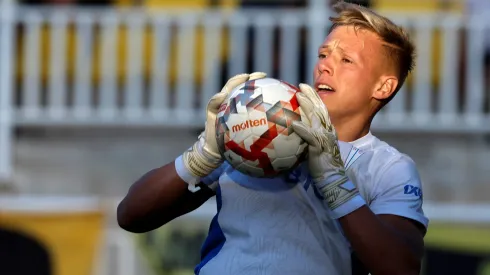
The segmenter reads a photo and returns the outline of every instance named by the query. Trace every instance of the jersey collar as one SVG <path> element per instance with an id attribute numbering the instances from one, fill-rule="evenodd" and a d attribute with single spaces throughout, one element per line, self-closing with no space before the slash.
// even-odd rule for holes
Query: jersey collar
<path id="1" fill-rule="evenodd" d="M 366 134 L 366 135 L 354 141 L 350 142 L 354 147 L 361 148 L 366 146 L 370 144 L 374 141 L 375 138 L 370 131 Z"/>

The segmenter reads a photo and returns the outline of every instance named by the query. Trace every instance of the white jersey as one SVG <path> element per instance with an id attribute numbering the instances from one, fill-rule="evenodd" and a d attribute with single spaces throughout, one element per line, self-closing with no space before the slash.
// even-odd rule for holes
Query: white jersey
<path id="1" fill-rule="evenodd" d="M 348 241 L 343 235 L 340 225 L 336 220 L 329 218 L 329 209 L 322 196 L 314 186 L 309 176 L 306 162 L 291 174 L 282 178 L 266 179 L 253 178 L 236 171 L 227 162 L 202 181 L 206 184 L 218 183 L 216 194 L 218 212 L 211 222 L 208 236 L 202 248 L 202 262 L 195 268 L 195 273 L 201 275 L 231 274 L 236 275 L 254 275 L 258 274 L 277 275 L 302 274 L 317 275 L 338 275 L 351 274 L 351 253 Z M 422 210 L 422 198 L 421 183 L 413 161 L 393 148 L 370 134 L 352 143 L 358 148 L 348 149 L 340 142 L 341 152 L 350 179 L 358 186 L 361 195 L 375 214 L 395 214 L 415 220 L 426 226 L 428 222 Z"/>

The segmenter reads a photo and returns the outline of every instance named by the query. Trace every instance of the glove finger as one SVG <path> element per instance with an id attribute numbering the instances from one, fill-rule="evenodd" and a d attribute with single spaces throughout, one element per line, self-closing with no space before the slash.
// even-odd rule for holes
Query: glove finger
<path id="1" fill-rule="evenodd" d="M 308 113 L 304 110 L 303 109 L 300 105 L 299 107 L 301 115 L 301 122 L 302 122 L 309 127 L 311 127 L 310 114 L 311 113 Z"/>
<path id="2" fill-rule="evenodd" d="M 216 112 L 220 106 L 229 94 L 231 90 L 232 90 L 241 84 L 246 82 L 249 78 L 250 74 L 239 74 L 229 79 L 220 92 L 214 95 L 209 101 L 207 106 L 209 111 L 210 110 Z"/>
<path id="3" fill-rule="evenodd" d="M 332 124 L 331 123 L 327 107 L 325 105 L 316 91 L 310 86 L 306 84 L 300 84 L 300 88 L 302 92 L 306 95 L 307 95 L 310 100 L 314 104 L 316 108 L 314 110 L 317 115 L 320 116 L 320 120 L 324 122 L 325 126 L 329 126 Z"/>
<path id="4" fill-rule="evenodd" d="M 294 121 L 291 125 L 295 133 L 308 143 L 310 145 L 315 147 L 317 146 L 317 142 L 315 138 L 311 132 L 311 129 L 302 122 L 298 121 Z"/>
<path id="5" fill-rule="evenodd" d="M 216 113 L 220 106 L 226 98 L 228 96 L 229 92 L 221 92 L 217 94 L 216 94 L 209 100 L 207 109 L 210 111 L 213 111 L 211 112 Z"/>
<path id="6" fill-rule="evenodd" d="M 325 106 L 324 111 L 325 113 L 323 114 L 325 123 L 325 127 L 331 131 L 335 132 L 335 130 L 328 113 L 328 110 Z"/>
<path id="7" fill-rule="evenodd" d="M 324 105 L 321 99 L 316 91 L 310 86 L 306 84 L 302 83 L 299 86 L 300 90 L 316 105 L 319 106 Z"/>
<path id="8" fill-rule="evenodd" d="M 315 97 L 319 104 L 324 105 L 323 101 L 318 93 L 314 88 L 309 85 L 305 84 L 312 93 L 314 97 Z"/>
<path id="9" fill-rule="evenodd" d="M 260 72 L 255 72 L 251 74 L 240 74 L 233 77 L 229 79 L 222 89 L 220 93 L 216 94 L 210 101 L 208 105 L 209 107 L 210 108 L 215 109 L 219 108 L 219 107 L 231 91 L 232 90 L 242 84 L 250 80 L 254 80 L 266 77 L 266 73 Z"/>
<path id="10" fill-rule="evenodd" d="M 331 124 L 329 115 L 327 107 L 325 105 L 317 92 L 310 86 L 306 84 L 300 84 L 300 87 L 303 93 L 308 94 L 309 98 L 316 108 L 314 111 L 319 115 L 321 120 L 325 122 L 325 124 L 329 125 Z"/>
<path id="11" fill-rule="evenodd" d="M 320 129 L 324 127 L 322 119 L 318 114 L 315 114 L 310 118 L 311 128 L 316 129 Z"/>
<path id="12" fill-rule="evenodd" d="M 250 75 L 248 74 L 239 74 L 229 79 L 222 89 L 221 92 L 229 93 L 232 90 L 241 84 L 242 84 L 249 80 Z"/>
<path id="13" fill-rule="evenodd" d="M 255 80 L 264 78 L 268 75 L 266 73 L 260 72 L 255 72 L 251 74 L 250 73 L 249 80 Z"/>
<path id="14" fill-rule="evenodd" d="M 299 105 L 300 106 L 302 111 L 304 112 L 307 117 L 311 117 L 310 116 L 312 112 L 315 108 L 314 104 L 309 99 L 308 97 L 301 93 L 297 93 L 296 95 Z"/>

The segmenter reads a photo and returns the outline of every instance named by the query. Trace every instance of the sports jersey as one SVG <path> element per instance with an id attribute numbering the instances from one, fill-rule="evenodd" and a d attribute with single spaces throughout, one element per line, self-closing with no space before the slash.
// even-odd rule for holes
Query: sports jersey
<path id="1" fill-rule="evenodd" d="M 253 178 L 234 170 L 229 164 L 225 163 L 201 181 L 207 185 L 217 184 L 216 191 L 217 213 L 211 223 L 208 236 L 202 248 L 202 261 L 195 269 L 195 273 L 201 275 L 221 274 L 246 275 L 264 274 L 271 275 L 305 274 L 314 275 L 327 274 L 332 275 L 351 274 L 351 253 L 349 244 L 343 234 L 338 221 L 329 217 L 330 210 L 322 196 L 315 187 L 308 173 L 307 163 L 304 163 L 288 175 L 271 179 Z M 394 214 L 413 219 L 426 226 L 428 222 L 422 210 L 422 190 L 419 176 L 412 159 L 370 134 L 351 143 L 354 147 L 339 141 L 341 153 L 349 178 L 357 185 L 361 195 L 375 214 Z"/>

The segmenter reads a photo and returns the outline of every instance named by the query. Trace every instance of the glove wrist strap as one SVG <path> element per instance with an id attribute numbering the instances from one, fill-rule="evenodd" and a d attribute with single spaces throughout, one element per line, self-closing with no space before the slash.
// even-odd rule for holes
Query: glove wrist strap
<path id="1" fill-rule="evenodd" d="M 219 161 L 214 161 L 209 159 L 204 156 L 201 148 L 199 142 L 196 142 L 190 149 L 186 151 L 176 159 L 174 163 L 176 171 L 179 176 L 182 180 L 188 184 L 188 191 L 195 192 L 201 189 L 196 185 L 199 184 L 202 178 L 208 175 L 218 167 L 222 163 Z M 212 190 L 212 186 L 209 186 Z"/>
<path id="2" fill-rule="evenodd" d="M 331 214 L 331 218 L 336 219 L 338 219 L 347 215 L 353 212 L 366 204 L 365 200 L 361 197 L 359 193 L 355 194 L 351 199 L 340 205 L 336 208 L 332 210 Z"/>
<path id="3" fill-rule="evenodd" d="M 194 175 L 189 171 L 184 163 L 184 160 L 183 155 L 181 155 L 175 159 L 174 163 L 176 171 L 179 176 L 188 186 L 188 190 L 192 192 L 196 192 L 196 191 L 200 190 L 200 188 L 196 186 L 200 181 L 200 177 L 197 177 Z"/>
<path id="4" fill-rule="evenodd" d="M 182 154 L 184 164 L 188 171 L 194 176 L 200 178 L 206 176 L 214 170 L 221 165 L 222 161 L 218 161 L 213 158 L 207 157 L 203 149 L 200 144 L 200 142 L 196 142 L 190 150 L 188 150 Z"/>
<path id="5" fill-rule="evenodd" d="M 361 207 L 366 204 L 363 198 L 361 197 L 357 188 L 345 175 L 333 175 L 322 181 L 316 183 L 317 187 L 323 195 L 329 206 L 333 214 L 332 218 L 337 219 L 350 213 Z"/>

